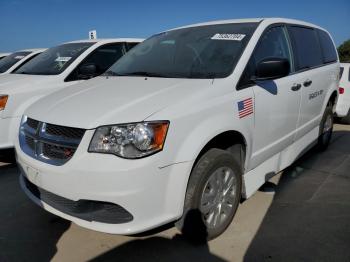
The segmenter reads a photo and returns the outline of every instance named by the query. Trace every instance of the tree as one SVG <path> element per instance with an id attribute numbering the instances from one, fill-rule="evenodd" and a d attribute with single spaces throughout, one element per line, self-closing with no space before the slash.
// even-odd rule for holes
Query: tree
<path id="1" fill-rule="evenodd" d="M 343 42 L 338 48 L 339 57 L 341 62 L 345 62 L 350 63 L 350 40 L 346 40 L 348 41 Z"/>

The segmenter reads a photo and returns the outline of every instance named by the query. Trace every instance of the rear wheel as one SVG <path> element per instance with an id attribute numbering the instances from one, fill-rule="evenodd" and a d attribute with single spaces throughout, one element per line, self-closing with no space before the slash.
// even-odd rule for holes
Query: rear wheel
<path id="1" fill-rule="evenodd" d="M 332 106 L 330 104 L 326 109 L 325 111 L 320 125 L 318 142 L 318 146 L 320 149 L 321 150 L 326 150 L 328 147 L 332 136 L 333 130 L 334 117 L 333 116 Z"/>
<path id="2" fill-rule="evenodd" d="M 180 221 L 178 221 L 176 225 L 185 236 L 197 242 L 201 242 L 212 239 L 223 233 L 230 224 L 235 214 L 240 201 L 241 193 L 242 176 L 241 169 L 234 157 L 234 155 L 224 150 L 216 149 L 211 149 L 200 158 L 195 166 L 191 174 L 186 194 L 184 210 L 184 214 Z"/>

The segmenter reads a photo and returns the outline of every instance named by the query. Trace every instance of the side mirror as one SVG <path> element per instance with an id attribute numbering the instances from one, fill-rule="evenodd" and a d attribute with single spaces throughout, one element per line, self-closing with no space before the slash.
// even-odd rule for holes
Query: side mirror
<path id="1" fill-rule="evenodd" d="M 255 79 L 253 80 L 258 81 L 267 80 L 271 80 L 284 77 L 290 74 L 290 63 L 287 59 L 283 58 L 266 58 L 259 62 L 257 66 Z"/>
<path id="2" fill-rule="evenodd" d="M 79 67 L 79 78 L 82 79 L 89 79 L 95 77 L 97 72 L 97 66 L 94 64 L 90 63 L 88 64 L 83 64 L 83 65 Z"/>

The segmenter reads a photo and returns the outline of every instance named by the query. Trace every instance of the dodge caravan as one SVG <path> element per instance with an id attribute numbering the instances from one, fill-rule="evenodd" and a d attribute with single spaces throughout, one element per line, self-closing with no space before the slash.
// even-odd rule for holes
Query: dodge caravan
<path id="1" fill-rule="evenodd" d="M 203 239 L 211 239 L 221 235 L 230 224 L 241 200 L 250 197 L 267 180 L 293 163 L 307 147 L 317 144 L 320 149 L 326 149 L 332 134 L 334 110 L 338 95 L 339 65 L 336 49 L 329 33 L 316 25 L 294 20 L 271 18 L 219 21 L 187 26 L 156 34 L 134 48 L 118 61 L 103 75 L 92 80 L 59 91 L 40 100 L 25 111 L 16 143 L 17 159 L 21 169 L 20 184 L 29 198 L 48 211 L 89 229 L 116 234 L 133 234 L 146 231 L 173 222 L 186 235 Z"/>

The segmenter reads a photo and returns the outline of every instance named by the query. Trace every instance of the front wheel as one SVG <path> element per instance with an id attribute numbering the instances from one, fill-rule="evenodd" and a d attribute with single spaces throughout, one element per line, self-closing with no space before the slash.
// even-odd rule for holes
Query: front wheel
<path id="1" fill-rule="evenodd" d="M 333 130 L 334 117 L 333 116 L 332 106 L 327 106 L 327 107 L 322 118 L 320 125 L 318 143 L 318 147 L 323 151 L 327 149 L 329 145 L 332 136 Z"/>
<path id="2" fill-rule="evenodd" d="M 175 224 L 185 236 L 195 241 L 200 242 L 213 239 L 223 233 L 232 221 L 239 204 L 241 196 L 242 178 L 241 169 L 236 162 L 233 154 L 224 150 L 216 149 L 211 149 L 203 155 L 197 163 L 191 173 L 185 199 L 184 214 L 180 221 Z"/>

